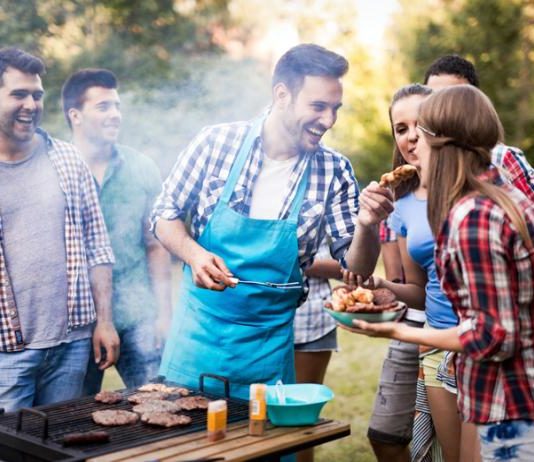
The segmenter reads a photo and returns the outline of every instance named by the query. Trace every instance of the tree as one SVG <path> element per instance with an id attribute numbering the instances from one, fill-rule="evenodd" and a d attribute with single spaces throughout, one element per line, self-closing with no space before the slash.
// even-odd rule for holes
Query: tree
<path id="1" fill-rule="evenodd" d="M 427 2 L 402 0 L 394 36 L 399 54 L 413 80 L 421 80 L 428 65 L 435 59 L 443 54 L 456 53 L 472 61 L 476 67 L 480 77 L 481 89 L 492 99 L 505 128 L 507 143 L 519 146 L 533 159 L 534 137 L 534 117 L 530 110 L 533 102 L 532 79 L 534 68 L 533 40 L 534 6 L 532 0 L 432 0 L 431 5 Z"/>

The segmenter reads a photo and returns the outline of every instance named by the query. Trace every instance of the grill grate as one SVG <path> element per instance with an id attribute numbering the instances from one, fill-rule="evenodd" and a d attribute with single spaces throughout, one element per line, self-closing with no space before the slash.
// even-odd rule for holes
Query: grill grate
<path id="1" fill-rule="evenodd" d="M 35 408 L 48 415 L 48 438 L 42 441 L 43 419 L 33 414 L 24 414 L 21 432 L 16 432 L 18 413 L 11 413 L 0 415 L 0 441 L 3 434 L 14 435 L 20 439 L 21 445 L 15 449 L 22 450 L 30 438 L 33 443 L 46 447 L 57 449 L 69 456 L 79 456 L 82 452 L 83 458 L 116 451 L 190 433 L 206 430 L 207 420 L 207 410 L 184 411 L 180 412 L 192 417 L 192 424 L 182 427 L 163 428 L 150 426 L 138 421 L 135 425 L 111 427 L 103 427 L 94 423 L 91 417 L 91 413 L 98 410 L 110 409 L 119 410 L 131 410 L 133 405 L 127 401 L 127 397 L 137 392 L 137 389 L 122 390 L 124 400 L 116 404 L 106 404 L 95 402 L 93 395 L 78 399 Z M 63 436 L 70 433 L 94 431 L 103 429 L 110 434 L 110 441 L 106 443 L 91 443 L 68 448 L 62 447 Z M 238 399 L 226 398 L 228 406 L 228 423 L 248 419 L 248 402 Z M 203 396 L 211 400 L 222 397 L 190 389 L 190 396 Z M 170 395 L 169 400 L 178 399 L 180 395 Z M 168 386 L 181 386 L 169 382 Z"/>

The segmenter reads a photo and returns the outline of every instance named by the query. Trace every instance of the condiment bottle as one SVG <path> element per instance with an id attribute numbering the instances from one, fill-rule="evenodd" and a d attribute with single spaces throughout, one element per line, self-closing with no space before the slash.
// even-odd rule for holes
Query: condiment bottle
<path id="1" fill-rule="evenodd" d="M 225 400 L 209 401 L 207 413 L 207 439 L 212 442 L 222 439 L 226 436 L 227 416 L 227 404 Z"/>
<path id="2" fill-rule="evenodd" d="M 251 384 L 250 387 L 249 416 L 249 435 L 260 436 L 264 434 L 266 425 L 266 384 Z"/>

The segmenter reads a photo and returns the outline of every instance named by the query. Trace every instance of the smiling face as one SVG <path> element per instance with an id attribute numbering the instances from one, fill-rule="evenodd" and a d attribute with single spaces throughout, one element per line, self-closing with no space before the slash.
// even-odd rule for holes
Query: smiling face
<path id="1" fill-rule="evenodd" d="M 21 147 L 31 142 L 42 117 L 44 92 L 41 80 L 38 74 L 32 74 L 24 73 L 12 67 L 8 67 L 1 78 L 0 95 L 0 138 L 9 143 Z"/>
<path id="2" fill-rule="evenodd" d="M 276 103 L 281 106 L 280 119 L 285 137 L 291 145 L 287 148 L 301 152 L 312 152 L 316 150 L 322 137 L 336 122 L 338 110 L 341 106 L 343 92 L 341 83 L 339 79 L 332 77 L 306 76 L 299 91 L 293 95 L 284 84 L 278 84 L 275 88 Z"/>
<path id="3" fill-rule="evenodd" d="M 120 101 L 117 90 L 113 89 L 95 86 L 88 89 L 85 93 L 81 109 L 71 108 L 69 114 L 73 129 L 83 136 L 94 145 L 111 145 L 117 142 L 119 134 L 121 122 Z"/>
<path id="4" fill-rule="evenodd" d="M 402 156 L 407 163 L 416 166 L 420 165 L 415 150 L 419 134 L 416 128 L 417 124 L 417 116 L 419 106 L 426 96 L 421 95 L 411 95 L 397 101 L 391 108 L 391 118 L 394 136 L 396 144 Z"/>

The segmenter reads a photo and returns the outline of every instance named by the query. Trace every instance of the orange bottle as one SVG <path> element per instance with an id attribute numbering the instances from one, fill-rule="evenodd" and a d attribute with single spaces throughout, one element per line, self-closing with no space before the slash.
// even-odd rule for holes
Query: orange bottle
<path id="1" fill-rule="evenodd" d="M 251 384 L 250 387 L 249 416 L 249 434 L 255 436 L 260 436 L 264 434 L 266 425 L 266 384 Z"/>
<path id="2" fill-rule="evenodd" d="M 209 441 L 217 441 L 224 438 L 226 436 L 227 418 L 227 404 L 225 400 L 216 400 L 218 401 L 213 401 L 208 404 L 207 419 L 207 436 Z"/>

